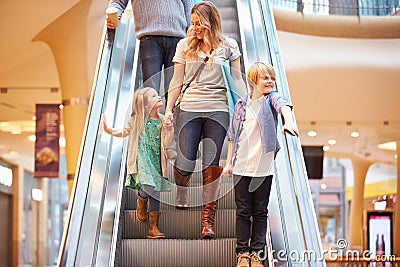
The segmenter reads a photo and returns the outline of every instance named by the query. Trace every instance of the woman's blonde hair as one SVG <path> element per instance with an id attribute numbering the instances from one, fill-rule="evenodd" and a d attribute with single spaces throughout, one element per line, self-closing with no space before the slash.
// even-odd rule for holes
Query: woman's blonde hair
<path id="1" fill-rule="evenodd" d="M 222 31 L 222 26 L 220 14 L 216 6 L 212 2 L 208 1 L 202 1 L 193 6 L 190 14 L 196 14 L 199 18 L 202 27 L 206 29 L 204 32 L 204 38 L 201 40 L 197 39 L 193 28 L 193 24 L 188 30 L 187 36 L 188 38 L 188 48 L 186 52 L 186 59 L 189 61 L 193 61 L 197 60 L 197 55 L 200 50 L 203 43 L 212 49 L 214 49 L 220 45 L 223 42 L 224 38 Z"/>
<path id="2" fill-rule="evenodd" d="M 275 81 L 276 79 L 276 74 L 274 69 L 273 66 L 268 63 L 264 62 L 255 62 L 249 69 L 247 73 L 247 77 L 249 84 L 251 93 L 254 89 L 260 77 L 269 76 Z"/>

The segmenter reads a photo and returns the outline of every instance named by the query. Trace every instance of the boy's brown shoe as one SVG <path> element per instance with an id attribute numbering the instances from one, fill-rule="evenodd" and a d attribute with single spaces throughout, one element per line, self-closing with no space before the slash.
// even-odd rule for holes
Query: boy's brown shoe
<path id="1" fill-rule="evenodd" d="M 239 253 L 237 256 L 237 263 L 236 267 L 250 267 L 250 256 L 248 252 L 244 253 Z"/>

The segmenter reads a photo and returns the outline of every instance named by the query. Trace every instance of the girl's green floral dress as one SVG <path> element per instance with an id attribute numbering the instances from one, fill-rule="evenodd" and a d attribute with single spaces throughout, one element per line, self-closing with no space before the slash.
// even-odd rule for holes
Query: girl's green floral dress
<path id="1" fill-rule="evenodd" d="M 137 161 L 138 172 L 134 174 L 128 174 L 126 181 L 126 186 L 134 189 L 139 190 L 142 184 L 153 186 L 156 191 L 164 192 L 170 190 L 170 182 L 162 176 L 161 163 L 161 120 L 155 120 L 150 118 L 146 118 L 143 133 L 143 134 L 139 136 L 138 146 Z"/>

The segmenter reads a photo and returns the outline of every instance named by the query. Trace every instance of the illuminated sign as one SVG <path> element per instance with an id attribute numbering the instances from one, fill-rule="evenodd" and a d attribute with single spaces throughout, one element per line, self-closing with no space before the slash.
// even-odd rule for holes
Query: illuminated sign
<path id="1" fill-rule="evenodd" d="M 12 170 L 9 168 L 5 167 L 1 165 L 0 166 L 0 185 L 3 185 L 7 187 L 11 187 L 12 185 L 13 179 L 12 174 Z"/>

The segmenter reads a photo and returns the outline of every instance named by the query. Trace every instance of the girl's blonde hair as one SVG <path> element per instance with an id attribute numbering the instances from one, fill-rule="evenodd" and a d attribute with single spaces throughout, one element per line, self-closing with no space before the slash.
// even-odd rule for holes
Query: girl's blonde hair
<path id="1" fill-rule="evenodd" d="M 193 25 L 189 28 L 187 33 L 188 41 L 188 48 L 186 52 L 186 57 L 187 61 L 196 61 L 198 53 L 201 49 L 202 44 L 204 44 L 212 49 L 214 49 L 220 45 L 223 42 L 224 38 L 222 31 L 222 26 L 220 14 L 216 6 L 212 2 L 208 1 L 202 1 L 193 6 L 190 14 L 196 14 L 199 18 L 202 27 L 205 27 L 204 36 L 202 40 L 196 38 L 196 36 L 194 32 Z"/>
<path id="2" fill-rule="evenodd" d="M 146 88 L 139 89 L 135 91 L 133 99 L 131 117 L 133 121 L 133 125 L 134 129 L 136 129 L 137 136 L 135 136 L 133 141 L 137 144 L 139 135 L 141 135 L 143 130 L 145 121 L 148 115 L 149 111 L 146 107 L 148 102 L 148 94 L 150 90 L 154 90 L 153 88 L 149 87 L 144 87 Z"/>
<path id="3" fill-rule="evenodd" d="M 268 63 L 264 62 L 255 62 L 249 69 L 247 73 L 247 77 L 249 84 L 251 93 L 254 89 L 255 88 L 257 83 L 260 78 L 269 75 L 275 82 L 276 78 L 276 74 L 274 69 L 273 66 Z"/>

